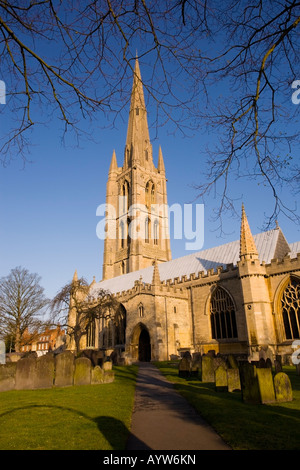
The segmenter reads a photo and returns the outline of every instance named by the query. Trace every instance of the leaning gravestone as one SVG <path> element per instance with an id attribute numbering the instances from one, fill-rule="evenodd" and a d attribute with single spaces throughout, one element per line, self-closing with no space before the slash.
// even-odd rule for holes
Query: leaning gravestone
<path id="1" fill-rule="evenodd" d="M 70 351 L 66 351 L 57 355 L 55 359 L 55 386 L 60 387 L 70 386 L 73 385 L 74 365 L 74 354 Z"/>
<path id="2" fill-rule="evenodd" d="M 203 356 L 202 357 L 202 382 L 207 383 L 211 383 L 215 382 L 214 362 L 213 356 L 209 355 L 205 355 Z"/>
<path id="3" fill-rule="evenodd" d="M 192 363 L 190 358 L 188 357 L 184 357 L 180 360 L 178 368 L 179 376 L 180 377 L 189 377 L 191 372 L 191 365 Z"/>
<path id="4" fill-rule="evenodd" d="M 86 357 L 80 357 L 75 360 L 74 382 L 74 385 L 87 385 L 91 384 L 91 360 Z"/>
<path id="5" fill-rule="evenodd" d="M 239 370 L 238 368 L 234 368 L 230 369 L 227 369 L 227 376 L 228 388 L 228 392 L 240 391 L 241 389 L 240 377 Z"/>
<path id="6" fill-rule="evenodd" d="M 53 387 L 54 381 L 55 365 L 54 356 L 51 352 L 47 354 L 37 358 L 36 361 L 35 379 L 34 382 L 35 388 L 49 388 Z"/>
<path id="7" fill-rule="evenodd" d="M 218 367 L 215 372 L 215 379 L 216 391 L 227 391 L 228 387 L 227 374 L 226 368 L 221 365 L 221 366 Z"/>
<path id="8" fill-rule="evenodd" d="M 16 390 L 31 389 L 35 389 L 36 366 L 36 357 L 32 355 L 27 357 L 19 360 L 16 364 L 16 375 L 15 388 Z"/>
<path id="9" fill-rule="evenodd" d="M 275 393 L 273 381 L 272 372 L 270 368 L 258 368 L 256 372 L 257 372 L 258 385 L 260 394 L 260 397 L 261 403 L 265 404 L 270 403 L 274 403 L 275 401 Z"/>
<path id="10" fill-rule="evenodd" d="M 274 384 L 276 400 L 278 402 L 284 402 L 293 401 L 293 397 L 291 383 L 289 378 L 286 373 L 280 372 L 275 375 L 274 380 Z"/>

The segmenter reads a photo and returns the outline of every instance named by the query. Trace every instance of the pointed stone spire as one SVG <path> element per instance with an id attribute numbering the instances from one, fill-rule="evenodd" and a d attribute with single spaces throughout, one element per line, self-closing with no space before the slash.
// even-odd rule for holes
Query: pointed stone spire
<path id="1" fill-rule="evenodd" d="M 146 109 L 144 97 L 143 86 L 138 59 L 136 57 L 131 98 L 127 135 L 125 150 L 125 156 L 124 165 L 128 166 L 138 161 L 141 163 L 147 160 L 147 161 L 152 160 L 152 153 L 150 141 Z"/>
<path id="2" fill-rule="evenodd" d="M 254 240 L 253 236 L 251 232 L 247 217 L 245 211 L 244 204 L 242 204 L 242 216 L 241 221 L 240 244 L 240 260 L 258 259 L 258 252 Z"/>
<path id="3" fill-rule="evenodd" d="M 142 79 L 139 64 L 138 59 L 136 56 L 134 73 L 133 80 L 133 84 L 131 98 L 131 103 L 130 110 L 138 108 L 146 110 L 143 88 Z"/>
<path id="4" fill-rule="evenodd" d="M 76 268 L 73 276 L 73 282 L 74 282 L 78 281 L 78 277 L 77 270 Z"/>
<path id="5" fill-rule="evenodd" d="M 158 166 L 157 168 L 159 172 L 159 173 L 163 173 L 164 172 L 165 174 L 165 169 L 163 157 L 162 153 L 161 146 L 159 146 L 158 162 Z"/>
<path id="6" fill-rule="evenodd" d="M 116 156 L 115 150 L 113 150 L 113 153 L 110 165 L 109 172 L 110 173 L 117 170 L 118 168 Z"/>
<path id="7" fill-rule="evenodd" d="M 157 261 L 156 258 L 153 264 L 153 270 L 152 285 L 155 286 L 160 286 L 161 283 L 160 278 L 159 270 Z"/>

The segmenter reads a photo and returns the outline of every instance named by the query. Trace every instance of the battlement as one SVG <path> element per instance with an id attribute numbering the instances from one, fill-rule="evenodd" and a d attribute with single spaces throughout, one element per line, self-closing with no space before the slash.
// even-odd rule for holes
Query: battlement
<path id="1" fill-rule="evenodd" d="M 266 271 L 268 275 L 271 275 L 284 272 L 295 271 L 300 271 L 300 253 L 296 253 L 298 254 L 294 257 L 291 257 L 289 253 L 282 259 L 277 259 L 279 258 L 272 259 L 270 263 L 269 264 L 265 264 Z"/>

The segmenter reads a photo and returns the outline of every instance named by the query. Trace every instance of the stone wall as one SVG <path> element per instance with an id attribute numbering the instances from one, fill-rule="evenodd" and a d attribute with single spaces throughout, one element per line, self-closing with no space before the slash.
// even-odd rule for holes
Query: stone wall
<path id="1" fill-rule="evenodd" d="M 85 357 L 76 358 L 74 354 L 70 351 L 66 351 L 57 355 L 49 353 L 40 357 L 32 355 L 23 358 L 16 362 L 10 362 L 0 365 L 0 391 L 50 388 L 55 387 L 63 387 L 77 385 L 84 385 L 109 383 L 114 380 L 114 373 L 112 369 L 112 363 L 109 361 L 104 362 L 102 366 L 94 366 L 89 358 Z"/>

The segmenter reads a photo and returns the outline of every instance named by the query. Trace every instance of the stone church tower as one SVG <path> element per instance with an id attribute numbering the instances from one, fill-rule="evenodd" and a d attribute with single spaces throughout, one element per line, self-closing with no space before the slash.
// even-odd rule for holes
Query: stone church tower
<path id="1" fill-rule="evenodd" d="M 145 102 L 139 64 L 136 58 L 134 74 L 128 125 L 124 156 L 123 167 L 118 167 L 115 151 L 113 153 L 108 176 L 106 199 L 107 208 L 106 215 L 106 238 L 104 243 L 103 280 L 111 278 L 151 266 L 156 258 L 158 263 L 171 260 L 171 256 L 168 221 L 167 193 L 165 168 L 161 148 L 159 150 L 157 168 L 153 161 L 152 145 L 150 141 Z"/>

